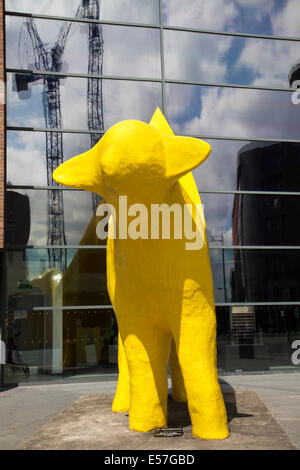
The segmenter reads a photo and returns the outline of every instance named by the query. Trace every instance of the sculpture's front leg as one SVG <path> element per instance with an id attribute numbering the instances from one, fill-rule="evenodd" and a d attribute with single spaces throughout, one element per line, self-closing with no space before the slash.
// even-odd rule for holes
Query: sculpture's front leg
<path id="1" fill-rule="evenodd" d="M 178 357 L 184 380 L 186 391 L 189 411 L 192 423 L 193 434 L 202 439 L 223 439 L 229 436 L 227 421 L 227 416 L 222 393 L 218 381 L 216 362 L 216 325 L 215 314 L 213 306 L 207 303 L 205 298 L 200 295 L 197 301 L 185 302 L 180 325 L 174 337 L 178 352 Z"/>
<path id="2" fill-rule="evenodd" d="M 133 329 L 121 328 L 120 333 L 122 338 L 127 360 L 129 374 L 130 386 L 129 426 L 131 430 L 146 432 L 159 427 L 165 427 L 167 424 L 167 394 L 168 390 L 167 375 L 167 364 L 169 351 L 170 335 L 159 328 L 159 326 L 135 320 L 134 325 L 134 334 Z M 114 410 L 118 411 L 126 405 L 125 395 L 122 394 L 127 391 L 123 377 L 118 386 L 119 389 L 114 402 Z M 122 365 L 124 365 L 123 358 Z"/>
<path id="3" fill-rule="evenodd" d="M 129 411 L 130 403 L 130 391 L 129 372 L 128 367 L 127 360 L 124 347 L 120 333 L 118 335 L 118 367 L 119 371 L 117 388 L 112 407 L 112 411 L 117 412 L 125 412 Z"/>

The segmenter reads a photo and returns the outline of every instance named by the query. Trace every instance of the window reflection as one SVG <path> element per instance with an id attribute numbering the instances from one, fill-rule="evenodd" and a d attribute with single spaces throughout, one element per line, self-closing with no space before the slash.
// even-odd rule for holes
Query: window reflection
<path id="1" fill-rule="evenodd" d="M 139 77 L 160 78 L 160 39 L 159 30 L 146 28 L 80 23 L 69 23 L 65 21 L 54 21 L 38 19 L 33 20 L 7 16 L 6 21 L 6 43 L 7 67 L 11 68 L 35 70 L 44 70 L 43 65 L 37 62 L 36 57 L 35 43 L 32 39 L 31 29 L 33 25 L 46 51 L 55 45 L 57 40 L 64 44 L 60 60 L 59 69 L 48 68 L 48 70 L 69 73 L 76 73 L 96 75 L 134 76 Z M 89 51 L 95 50 L 96 55 L 91 65 Z M 25 87 L 26 76 L 21 76 Z M 32 81 L 33 77 L 26 77 Z"/>
<path id="2" fill-rule="evenodd" d="M 93 365 L 109 365 L 112 361 L 108 353 L 117 342 L 117 329 L 106 287 L 106 250 L 93 250 L 84 248 L 77 250 L 64 250 L 67 254 L 67 267 L 64 273 L 50 265 L 51 252 L 56 249 L 42 250 L 30 250 L 8 251 L 6 268 L 7 274 L 7 319 L 6 324 L 8 340 L 8 364 L 13 368 L 22 369 L 27 375 L 26 367 L 33 364 L 47 373 L 61 373 L 71 367 Z M 87 308 L 88 305 L 107 305 L 109 308 Z M 62 309 L 63 305 L 69 308 Z M 113 363 L 116 361 L 115 353 Z"/>
<path id="3" fill-rule="evenodd" d="M 15 185 L 22 185 L 47 186 L 46 146 L 46 136 L 45 132 L 37 132 L 7 131 L 7 183 Z M 63 133 L 63 143 L 64 161 L 69 159 L 86 151 L 91 145 L 91 136 L 88 134 Z M 98 140 L 101 138 L 101 134 L 92 135 Z M 54 186 L 54 181 L 50 180 L 50 185 Z M 31 171 L 33 167 L 36 171 Z"/>
<path id="4" fill-rule="evenodd" d="M 241 249 L 211 248 L 210 252 L 214 281 L 216 302 L 277 302 L 292 301 L 297 302 L 300 297 L 300 290 L 297 273 L 300 260 L 300 250 L 270 249 L 262 249 L 258 250 L 252 249 Z"/>
<path id="5" fill-rule="evenodd" d="M 298 155 L 300 148 L 300 144 L 285 142 L 281 143 L 259 142 L 250 144 L 244 141 L 220 140 L 204 139 L 212 146 L 212 151 L 208 159 L 200 166 L 196 168 L 193 172 L 199 191 L 212 190 L 234 190 L 238 189 L 263 191 L 298 191 L 299 172 Z M 46 162 L 46 136 L 44 132 L 37 132 L 7 131 L 7 181 L 14 185 L 30 185 L 43 186 L 47 185 Z M 63 133 L 64 161 L 85 151 L 91 146 L 91 138 L 89 134 L 75 134 Z M 245 154 L 244 160 L 250 159 L 257 170 L 249 171 L 249 177 L 243 176 L 243 185 L 239 187 L 237 183 L 237 173 L 239 165 L 240 154 Z M 268 163 L 262 163 L 265 152 L 269 152 Z M 277 161 L 275 167 L 272 171 L 272 158 L 273 154 Z M 96 134 L 97 139 L 101 139 L 101 134 Z M 32 167 L 36 167 L 36 171 L 32 172 Z M 266 173 L 266 165 L 270 167 Z M 281 175 L 276 177 L 276 173 Z"/>
<path id="6" fill-rule="evenodd" d="M 295 42 L 263 39 L 235 37 L 166 30 L 164 34 L 166 78 L 187 81 L 195 81 L 238 84 L 257 86 L 289 88 L 288 72 L 298 59 L 300 54 L 300 42 Z"/>
<path id="7" fill-rule="evenodd" d="M 300 210 L 299 208 L 300 196 L 251 194 L 214 194 L 210 193 L 206 194 L 200 194 L 205 213 L 207 235 L 211 246 L 220 245 L 263 246 L 261 245 L 288 246 L 299 246 L 299 230 Z"/>
<path id="8" fill-rule="evenodd" d="M 96 0 L 100 7 L 99 16 L 100 19 L 110 21 L 119 21 L 155 24 L 159 21 L 158 0 Z M 86 3 L 86 0 L 50 0 L 41 0 L 37 2 L 34 0 L 6 0 L 6 10 L 14 11 L 27 12 L 34 14 L 40 14 L 58 16 L 75 17 L 78 6 L 83 3 Z"/>
<path id="9" fill-rule="evenodd" d="M 161 107 L 161 83 L 140 82 L 116 80 L 103 80 L 103 105 L 104 125 L 106 130 L 118 121 L 126 119 L 137 119 L 149 122 L 157 106 Z M 18 92 L 15 85 L 15 78 L 12 74 L 8 74 L 7 95 L 7 125 L 12 126 L 36 127 L 45 128 L 45 122 L 43 99 L 43 84 L 41 80 L 30 84 L 25 96 Z M 87 93 L 88 79 L 68 77 L 62 81 L 60 93 L 61 99 L 61 106 L 62 124 L 64 128 L 84 130 L 89 128 L 88 124 Z"/>
<path id="10" fill-rule="evenodd" d="M 94 214 L 91 202 L 91 194 L 85 191 L 55 190 L 18 190 L 8 191 L 7 196 L 8 201 L 12 200 L 12 196 L 24 199 L 28 207 L 28 223 L 20 225 L 19 234 L 17 238 L 8 236 L 7 241 L 11 246 L 16 245 L 21 245 L 24 243 L 16 243 L 21 236 L 20 233 L 27 233 L 30 226 L 30 235 L 28 239 L 28 245 L 38 246 L 53 245 L 78 245 L 83 237 Z M 62 242 L 62 234 L 57 234 L 58 237 L 49 243 L 48 211 L 51 213 L 57 210 L 57 205 L 56 200 L 53 200 L 52 195 L 61 194 L 63 203 L 63 216 L 62 225 L 64 229 L 65 243 Z M 24 212 L 20 205 L 13 203 L 11 207 L 8 217 L 20 221 L 20 216 L 24 216 Z M 91 237 L 87 245 L 98 244 L 99 241 L 96 236 L 96 228 L 95 234 L 90 227 Z M 7 230 L 9 233 L 15 229 L 17 225 L 8 225 Z M 58 224 L 57 217 L 55 222 Z M 51 196 L 49 199 L 49 191 Z"/>
<path id="11" fill-rule="evenodd" d="M 258 2 L 250 0 L 199 0 L 196 2 L 193 0 L 163 0 L 164 23 L 173 26 L 189 27 L 203 29 L 238 32 L 245 33 L 299 37 L 298 16 L 298 3 L 293 0 L 283 0 L 279 2 L 271 2 L 264 0 Z"/>
<path id="12" fill-rule="evenodd" d="M 258 90 L 194 85 L 166 84 L 167 116 L 175 133 L 196 135 L 250 138 L 263 138 L 299 139 L 299 129 L 298 124 L 300 111 L 300 107 L 292 103 L 292 92 L 286 91 L 280 91 Z"/>
<path id="13" fill-rule="evenodd" d="M 278 306 L 274 305 L 260 306 L 236 306 L 228 307 L 224 306 L 216 308 L 218 330 L 217 334 L 218 366 L 219 371 L 229 372 L 236 371 L 263 371 L 279 369 L 283 370 L 296 369 L 297 365 L 293 359 L 293 342 L 299 339 L 300 327 L 300 305 L 288 305 Z"/>

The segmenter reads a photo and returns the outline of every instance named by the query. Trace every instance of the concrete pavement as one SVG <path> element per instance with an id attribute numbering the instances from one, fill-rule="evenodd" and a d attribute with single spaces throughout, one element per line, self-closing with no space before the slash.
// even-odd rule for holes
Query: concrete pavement
<path id="1" fill-rule="evenodd" d="M 81 396 L 86 394 L 106 392 L 114 392 L 116 387 L 116 381 L 99 381 L 83 383 L 69 383 L 33 385 L 29 384 L 6 390 L 1 391 L 0 396 L 0 450 L 15 449 L 25 440 L 50 420 L 60 411 L 67 407 Z M 266 405 L 274 418 L 281 426 L 298 449 L 300 449 L 300 373 L 286 373 L 282 374 L 269 374 L 220 376 L 221 387 L 226 390 L 232 387 L 235 391 L 254 390 Z"/>

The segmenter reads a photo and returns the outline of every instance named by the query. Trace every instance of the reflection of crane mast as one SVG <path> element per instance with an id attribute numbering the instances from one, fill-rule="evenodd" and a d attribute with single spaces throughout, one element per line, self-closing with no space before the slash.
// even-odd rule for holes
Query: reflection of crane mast
<path id="1" fill-rule="evenodd" d="M 88 78 L 88 90 L 87 94 L 88 106 L 88 129 L 93 130 L 98 129 L 103 132 L 104 128 L 103 107 L 102 80 L 94 78 Z M 88 41 L 89 45 L 89 52 L 88 75 L 102 75 L 103 63 L 103 44 L 102 25 L 95 23 L 89 23 L 88 27 L 89 29 Z M 82 18 L 99 20 L 100 16 L 100 7 L 99 0 L 82 0 L 82 4 L 78 11 L 77 15 Z M 95 211 L 99 202 L 99 196 L 93 193 L 92 197 L 93 209 Z M 92 147 L 99 141 L 99 134 L 91 134 L 91 145 Z"/>
<path id="2" fill-rule="evenodd" d="M 33 47 L 36 69 L 45 72 L 60 72 L 62 63 L 61 59 L 64 51 L 67 39 L 71 26 L 71 22 L 66 22 L 61 28 L 57 39 L 54 45 L 51 49 L 47 48 L 43 43 L 37 31 L 36 26 L 32 18 L 26 19 L 26 25 Z M 63 195 L 62 190 L 48 190 L 48 245 L 66 245 L 64 218 Z M 48 129 L 61 129 L 62 125 L 60 92 L 60 81 L 59 77 L 51 76 L 44 76 L 43 100 L 45 121 L 45 127 Z M 47 173 L 47 182 L 48 186 L 59 186 L 52 179 L 52 173 L 59 165 L 63 163 L 63 148 L 62 133 L 53 131 L 46 132 L 46 151 Z M 48 250 L 49 262 L 50 267 L 56 267 L 63 271 L 66 269 L 66 250 L 53 248 Z"/>
<path id="3" fill-rule="evenodd" d="M 43 43 L 37 31 L 36 26 L 32 18 L 28 18 L 25 24 L 32 43 L 36 70 L 47 72 L 60 72 L 62 67 L 62 58 L 72 23 L 66 21 L 60 29 L 58 37 L 54 45 L 51 49 Z M 66 245 L 64 218 L 63 195 L 62 190 L 48 190 L 48 245 Z M 43 94 L 43 100 L 46 129 L 62 129 L 62 123 L 60 93 L 60 78 L 53 76 L 44 76 L 43 81 L 44 85 Z M 87 101 L 88 107 L 88 129 L 96 129 L 102 132 L 104 128 L 103 117 L 102 80 L 89 78 L 88 83 Z M 89 23 L 89 35 L 88 39 L 89 55 L 89 63 L 88 74 L 102 75 L 103 53 L 103 43 L 102 28 L 100 24 Z M 46 132 L 47 185 L 59 186 L 52 179 L 52 173 L 63 161 L 63 147 L 62 132 Z M 76 17 L 91 19 L 100 19 L 100 9 L 99 0 L 81 0 L 80 4 L 76 13 Z M 48 251 L 50 267 L 56 267 L 63 271 L 66 267 L 66 250 L 53 248 Z M 17 87 L 20 91 L 24 86 L 24 80 L 28 83 L 41 77 L 27 76 L 16 76 Z M 93 208 L 95 211 L 100 198 L 93 193 L 92 198 Z M 95 145 L 99 139 L 98 134 L 91 134 L 91 146 Z"/>

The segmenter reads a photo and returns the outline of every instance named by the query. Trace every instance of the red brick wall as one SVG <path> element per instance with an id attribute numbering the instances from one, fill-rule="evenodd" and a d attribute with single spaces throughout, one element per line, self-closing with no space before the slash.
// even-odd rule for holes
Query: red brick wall
<path id="1" fill-rule="evenodd" d="M 2 96 L 0 96 L 0 249 L 3 248 L 4 242 L 4 196 L 5 174 L 5 104 L 3 103 Z M 4 0 L 0 0 L 0 80 L 3 84 L 5 78 L 4 69 L 4 15 Z"/>

